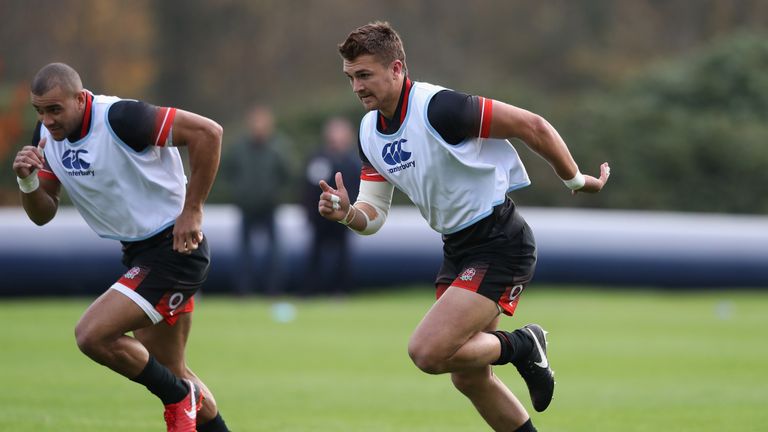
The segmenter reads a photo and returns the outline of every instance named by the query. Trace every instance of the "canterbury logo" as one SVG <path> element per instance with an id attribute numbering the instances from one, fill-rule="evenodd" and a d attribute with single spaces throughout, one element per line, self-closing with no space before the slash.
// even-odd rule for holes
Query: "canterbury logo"
<path id="1" fill-rule="evenodd" d="M 84 170 L 90 168 L 90 163 L 86 162 L 81 156 L 89 154 L 87 150 L 66 150 L 62 157 L 62 164 L 65 168 L 69 169 Z"/>
<path id="2" fill-rule="evenodd" d="M 387 164 L 392 166 L 400 164 L 409 160 L 411 156 L 411 152 L 403 151 L 402 144 L 407 142 L 406 138 L 405 139 L 396 140 L 390 143 L 385 144 L 382 150 L 382 158 Z"/>

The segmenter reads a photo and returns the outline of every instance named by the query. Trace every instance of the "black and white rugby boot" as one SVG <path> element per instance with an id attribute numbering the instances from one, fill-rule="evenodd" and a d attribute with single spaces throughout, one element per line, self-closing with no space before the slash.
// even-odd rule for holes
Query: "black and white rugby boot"
<path id="1" fill-rule="evenodd" d="M 528 324 L 522 328 L 533 339 L 533 348 L 529 356 L 513 363 L 525 381 L 527 385 L 534 409 L 538 412 L 544 411 L 549 405 L 553 397 L 555 382 L 554 377 L 554 373 L 551 368 L 547 354 L 547 342 L 546 338 L 547 332 L 540 326 L 536 324 Z"/>

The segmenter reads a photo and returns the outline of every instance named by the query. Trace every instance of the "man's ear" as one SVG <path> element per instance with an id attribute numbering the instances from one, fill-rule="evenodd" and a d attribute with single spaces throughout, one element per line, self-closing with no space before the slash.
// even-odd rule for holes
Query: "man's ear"
<path id="1" fill-rule="evenodd" d="M 77 95 L 76 97 L 78 105 L 80 108 L 84 109 L 86 102 L 87 95 L 87 91 L 85 90 L 81 90 Z"/>
<path id="2" fill-rule="evenodd" d="M 393 79 L 397 79 L 398 76 L 404 72 L 404 65 L 402 61 L 398 59 L 397 59 L 392 62 Z"/>

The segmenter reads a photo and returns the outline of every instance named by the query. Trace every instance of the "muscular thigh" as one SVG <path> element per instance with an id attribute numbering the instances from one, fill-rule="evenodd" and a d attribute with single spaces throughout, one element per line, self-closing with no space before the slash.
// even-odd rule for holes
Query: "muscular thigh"
<path id="1" fill-rule="evenodd" d="M 435 351 L 449 355 L 457 350 L 468 340 L 477 333 L 494 326 L 498 319 L 499 311 L 495 302 L 480 294 L 456 287 L 449 287 L 427 313 L 412 335 L 411 343 L 416 345 L 429 347 L 429 351 Z"/>
<path id="2" fill-rule="evenodd" d="M 130 331 L 149 326 L 153 324 L 143 311 L 133 301 L 117 291 L 108 290 L 93 302 L 84 313 L 77 326 L 78 333 L 85 333 L 102 337 L 114 337 L 122 335 Z"/>

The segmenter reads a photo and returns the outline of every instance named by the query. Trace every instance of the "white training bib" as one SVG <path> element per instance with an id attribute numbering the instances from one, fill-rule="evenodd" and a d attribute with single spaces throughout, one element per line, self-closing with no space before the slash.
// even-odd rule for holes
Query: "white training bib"
<path id="1" fill-rule="evenodd" d="M 422 215 L 433 229 L 443 234 L 454 233 L 489 215 L 494 206 L 502 203 L 507 192 L 527 186 L 531 184 L 526 171 L 516 151 L 510 142 L 504 139 L 478 138 L 467 139 L 456 145 L 446 143 L 428 122 L 427 109 L 432 96 L 445 88 L 425 83 L 414 82 L 410 91 L 406 116 L 399 130 L 391 135 L 384 135 L 376 130 L 377 111 L 368 112 L 361 121 L 360 136 L 362 150 L 375 169 L 388 181 L 407 195 L 419 209 Z"/>
<path id="2" fill-rule="evenodd" d="M 90 131 L 85 137 L 73 143 L 66 139 L 56 142 L 46 128 L 41 126 L 41 138 L 47 138 L 47 144 L 44 150 L 46 160 L 68 194 L 77 209 L 91 228 L 100 236 L 125 241 L 136 241 L 150 237 L 173 224 L 183 208 L 186 179 L 181 158 L 176 148 L 151 145 L 141 152 L 137 152 L 121 141 L 109 125 L 107 118 L 109 107 L 122 99 L 116 97 L 96 95 L 93 101 Z"/>

